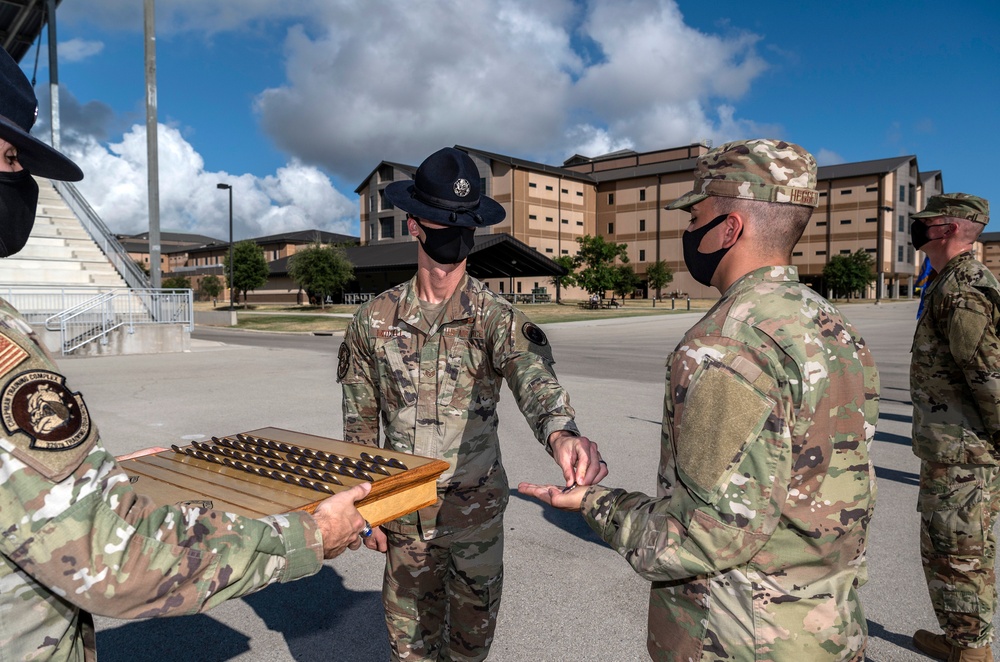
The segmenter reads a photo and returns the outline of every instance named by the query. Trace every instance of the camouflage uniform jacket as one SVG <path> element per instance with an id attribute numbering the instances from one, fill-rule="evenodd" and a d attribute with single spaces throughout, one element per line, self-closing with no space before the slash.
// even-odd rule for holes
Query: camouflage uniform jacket
<path id="1" fill-rule="evenodd" d="M 398 451 L 446 460 L 451 464 L 438 481 L 438 504 L 384 525 L 390 530 L 411 535 L 419 532 L 424 540 L 482 523 L 503 511 L 509 495 L 508 481 L 501 462 L 496 411 L 504 378 L 537 439 L 547 446 L 548 435 L 560 429 L 578 433 L 568 395 L 554 376 L 552 352 L 544 333 L 511 305 L 467 274 L 447 303 L 437 329 L 423 318 L 416 290 L 416 278 L 388 290 L 360 308 L 346 332 L 339 359 L 338 378 L 343 387 L 344 436 L 346 441 L 378 446 L 381 415 L 388 446 Z"/>
<path id="2" fill-rule="evenodd" d="M 7 302 L 0 300 L 0 480 L 0 660 L 96 660 L 93 614 L 122 618 L 143 618 L 197 613 L 266 585 L 314 574 L 322 567 L 322 538 L 313 518 L 300 512 L 254 521 L 221 512 L 188 507 L 158 506 L 133 492 L 128 477 L 105 449 L 81 395 L 71 391 L 48 354 L 36 344 L 30 327 Z"/>
<path id="3" fill-rule="evenodd" d="M 801 283 L 793 266 L 756 269 L 732 285 L 715 307 L 686 334 L 668 361 L 658 498 L 595 486 L 584 496 L 583 513 L 590 525 L 644 577 L 652 581 L 648 628 L 648 651 L 654 660 L 861 660 L 866 642 L 866 626 L 856 589 L 866 581 L 866 531 L 875 500 L 875 476 L 869 453 L 878 413 L 878 375 L 870 353 L 854 329 L 831 304 Z"/>
<path id="4" fill-rule="evenodd" d="M 913 341 L 910 372 L 911 396 L 913 404 L 913 451 L 920 459 L 945 464 L 997 465 L 1000 458 L 1000 354 L 1000 286 L 995 276 L 967 251 L 951 259 L 925 292 L 924 311 L 918 323 Z"/>

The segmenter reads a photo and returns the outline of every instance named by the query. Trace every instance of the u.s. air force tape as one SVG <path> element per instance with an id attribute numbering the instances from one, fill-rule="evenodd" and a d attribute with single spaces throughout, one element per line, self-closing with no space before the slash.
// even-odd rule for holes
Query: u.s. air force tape
<path id="1" fill-rule="evenodd" d="M 23 433 L 29 438 L 31 448 L 52 451 L 67 450 L 77 447 L 86 440 L 90 432 L 91 423 L 88 411 L 79 393 L 73 393 L 64 385 L 65 379 L 62 375 L 46 370 L 29 370 L 14 376 L 3 388 L 0 398 L 0 417 L 8 434 Z"/>
<path id="2" fill-rule="evenodd" d="M 348 371 L 351 355 L 350 349 L 346 341 L 340 345 L 338 356 L 338 367 L 337 374 L 338 380 L 343 380 Z"/>
<path id="3" fill-rule="evenodd" d="M 522 335 L 532 343 L 541 346 L 546 346 L 548 343 L 547 338 L 543 331 L 538 326 L 531 322 L 525 322 L 521 328 Z"/>

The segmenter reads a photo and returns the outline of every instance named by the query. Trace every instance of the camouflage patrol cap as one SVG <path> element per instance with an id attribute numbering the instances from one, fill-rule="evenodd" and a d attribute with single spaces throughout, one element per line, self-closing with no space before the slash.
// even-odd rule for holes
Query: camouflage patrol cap
<path id="1" fill-rule="evenodd" d="M 947 217 L 962 218 L 986 225 L 989 220 L 989 204 L 986 199 L 965 193 L 951 193 L 932 196 L 928 201 L 924 210 L 910 216 L 915 219 L 922 218 Z"/>
<path id="2" fill-rule="evenodd" d="M 665 208 L 685 210 L 710 196 L 719 196 L 814 207 L 818 206 L 818 193 L 816 189 L 817 164 L 813 156 L 797 144 L 772 139 L 754 139 L 728 143 L 709 152 L 699 159 L 695 175 L 694 190 L 672 202 Z"/>

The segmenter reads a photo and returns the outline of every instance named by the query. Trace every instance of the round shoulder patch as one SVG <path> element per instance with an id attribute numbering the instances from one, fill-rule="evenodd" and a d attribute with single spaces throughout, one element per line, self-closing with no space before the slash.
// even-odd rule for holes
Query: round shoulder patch
<path id="1" fill-rule="evenodd" d="M 9 434 L 20 432 L 29 437 L 31 448 L 56 451 L 74 449 L 86 440 L 90 432 L 91 424 L 88 411 L 79 393 L 73 393 L 64 385 L 65 377 L 54 372 L 43 370 L 33 370 L 19 373 L 4 386 L 0 398 L 3 424 Z"/>
<path id="2" fill-rule="evenodd" d="M 338 380 L 343 380 L 348 371 L 351 357 L 351 352 L 346 340 L 340 346 L 338 354 L 338 367 L 337 376 Z"/>
<path id="3" fill-rule="evenodd" d="M 522 335 L 532 343 L 542 346 L 546 346 L 548 343 L 547 338 L 543 331 L 535 324 L 531 322 L 525 322 L 521 328 Z"/>

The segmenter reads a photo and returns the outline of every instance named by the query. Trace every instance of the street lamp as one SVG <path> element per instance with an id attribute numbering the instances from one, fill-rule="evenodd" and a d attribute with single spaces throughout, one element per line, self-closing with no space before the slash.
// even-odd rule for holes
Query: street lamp
<path id="1" fill-rule="evenodd" d="M 223 190 L 228 190 L 229 194 L 229 276 L 230 298 L 230 310 L 234 310 L 234 270 L 233 247 L 233 215 L 232 192 L 232 186 L 228 184 L 218 183 L 217 188 Z"/>

